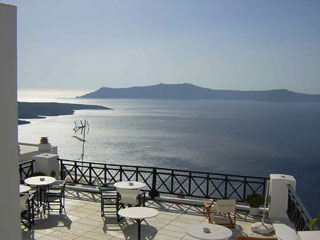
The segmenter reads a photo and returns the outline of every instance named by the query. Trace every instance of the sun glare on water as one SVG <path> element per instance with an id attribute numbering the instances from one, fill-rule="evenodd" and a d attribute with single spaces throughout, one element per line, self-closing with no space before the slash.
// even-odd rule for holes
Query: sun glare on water
<path id="1" fill-rule="evenodd" d="M 77 97 L 89 92 L 91 91 L 89 90 L 73 90 L 67 89 L 69 90 L 59 89 L 19 89 L 18 92 L 18 101 L 33 102 L 43 102 L 57 101 L 63 99 L 68 99 Z"/>

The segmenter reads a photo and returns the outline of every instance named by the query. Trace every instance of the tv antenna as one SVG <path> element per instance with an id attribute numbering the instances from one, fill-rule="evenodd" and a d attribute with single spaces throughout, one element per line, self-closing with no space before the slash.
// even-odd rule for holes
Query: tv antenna
<path id="1" fill-rule="evenodd" d="M 86 139 L 86 134 L 90 133 L 89 132 L 89 122 L 86 120 L 81 120 L 79 121 L 74 121 L 74 125 L 75 125 L 73 129 L 74 133 L 73 137 L 82 142 L 82 150 L 81 159 L 83 162 L 84 155 L 84 151 Z M 77 134 L 79 133 L 80 131 L 80 137 L 75 134 Z"/>

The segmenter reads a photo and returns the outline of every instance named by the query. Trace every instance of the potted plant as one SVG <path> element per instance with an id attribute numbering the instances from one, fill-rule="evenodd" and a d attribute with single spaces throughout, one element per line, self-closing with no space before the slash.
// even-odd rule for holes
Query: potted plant
<path id="1" fill-rule="evenodd" d="M 263 203 L 264 205 L 264 197 L 261 195 L 256 193 L 252 193 L 246 197 L 245 202 L 249 204 L 250 208 L 250 212 L 249 213 L 254 216 L 259 214 L 259 208 Z"/>
<path id="2" fill-rule="evenodd" d="M 311 230 L 315 230 L 315 226 L 316 227 L 318 222 L 320 219 L 320 211 L 318 215 L 318 216 L 311 221 L 310 226 Z"/>

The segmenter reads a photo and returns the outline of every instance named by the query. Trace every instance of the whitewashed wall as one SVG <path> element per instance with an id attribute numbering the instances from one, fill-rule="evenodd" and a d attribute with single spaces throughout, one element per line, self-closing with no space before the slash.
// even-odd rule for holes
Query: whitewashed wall
<path id="1" fill-rule="evenodd" d="M 17 10 L 15 6 L 6 5 L 0 3 L 0 188 L 1 192 L 0 203 L 1 212 L 0 217 L 0 239 L 13 240 L 17 240 L 21 239 L 20 221 L 19 212 L 19 194 L 18 187 L 19 183 L 18 168 L 17 125 L 17 41 L 16 16 Z"/>

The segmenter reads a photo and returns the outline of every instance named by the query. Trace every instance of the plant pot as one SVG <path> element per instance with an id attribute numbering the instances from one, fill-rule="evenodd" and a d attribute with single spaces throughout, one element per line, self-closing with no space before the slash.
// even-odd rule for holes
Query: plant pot
<path id="1" fill-rule="evenodd" d="M 48 141 L 48 137 L 41 137 L 40 139 L 40 143 L 43 144 L 48 144 L 49 142 Z"/>
<path id="2" fill-rule="evenodd" d="M 249 210 L 250 215 L 255 216 L 259 215 L 259 208 L 256 208 L 250 207 L 250 212 Z"/>

